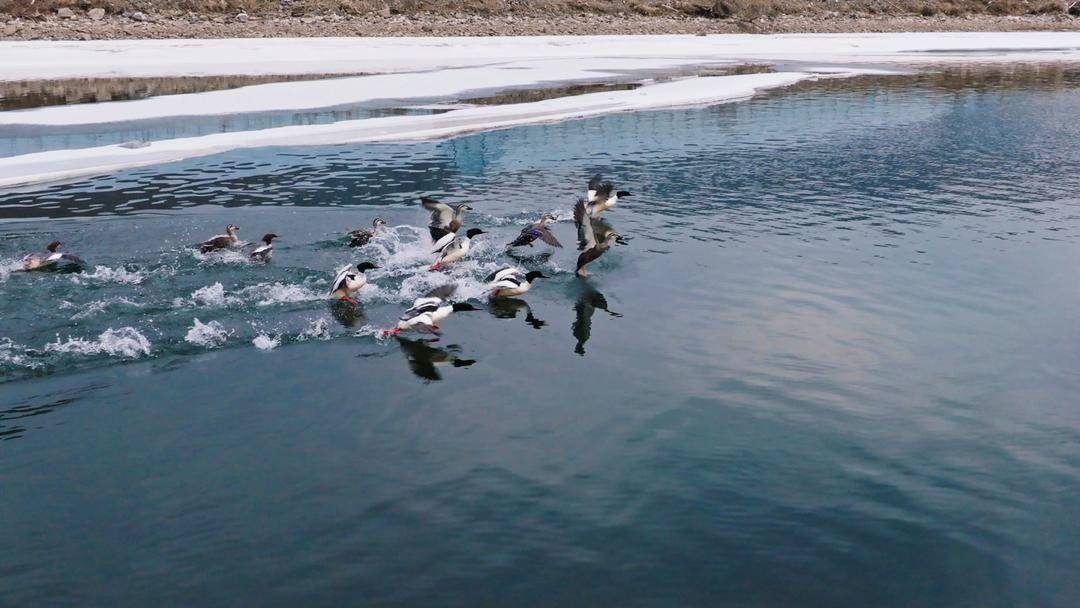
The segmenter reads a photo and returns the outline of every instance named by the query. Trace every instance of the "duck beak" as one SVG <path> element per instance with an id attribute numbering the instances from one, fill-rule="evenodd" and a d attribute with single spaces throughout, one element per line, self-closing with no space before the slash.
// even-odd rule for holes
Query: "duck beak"
<path id="1" fill-rule="evenodd" d="M 629 243 L 627 239 L 621 236 L 617 236 L 615 240 L 617 244 L 624 245 L 628 245 Z"/>

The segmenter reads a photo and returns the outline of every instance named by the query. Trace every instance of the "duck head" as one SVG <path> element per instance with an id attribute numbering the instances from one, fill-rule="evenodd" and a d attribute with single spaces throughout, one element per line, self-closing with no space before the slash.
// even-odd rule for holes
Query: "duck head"
<path id="1" fill-rule="evenodd" d="M 372 225 L 373 227 L 373 231 L 377 230 L 379 227 L 385 225 L 386 223 L 383 219 L 376 217 L 378 218 L 375 218 Z"/>
<path id="2" fill-rule="evenodd" d="M 530 283 L 534 281 L 539 278 L 550 278 L 549 276 L 545 275 L 540 271 L 531 271 L 525 275 L 526 281 Z"/>
<path id="3" fill-rule="evenodd" d="M 275 238 L 280 238 L 279 235 L 272 233 L 266 233 L 262 238 L 262 242 L 269 246 Z"/>
<path id="4" fill-rule="evenodd" d="M 61 246 L 61 242 L 57 241 L 53 241 L 47 245 L 47 251 L 55 253 Z"/>
<path id="5" fill-rule="evenodd" d="M 467 204 L 459 204 L 455 206 L 455 210 L 458 215 L 462 214 L 465 211 L 471 211 L 474 209 Z"/>
<path id="6" fill-rule="evenodd" d="M 362 273 L 368 270 L 380 268 L 380 267 L 370 262 L 362 262 L 356 266 L 358 271 Z"/>
<path id="7" fill-rule="evenodd" d="M 474 229 L 470 229 L 466 232 L 466 236 L 470 239 L 474 238 L 481 234 L 486 234 L 486 232 L 482 230 L 477 228 L 472 228 Z"/>
<path id="8" fill-rule="evenodd" d="M 235 233 L 239 231 L 239 227 L 236 226 L 232 224 L 228 224 L 225 229 L 227 234 L 231 236 L 235 235 Z"/>

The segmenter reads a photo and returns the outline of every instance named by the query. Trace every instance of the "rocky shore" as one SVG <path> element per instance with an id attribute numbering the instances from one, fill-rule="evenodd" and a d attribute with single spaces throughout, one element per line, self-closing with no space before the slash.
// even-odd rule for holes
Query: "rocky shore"
<path id="1" fill-rule="evenodd" d="M 0 40 L 80 40 L 188 38 L 299 37 L 332 36 L 495 36 L 613 34 L 693 34 L 732 33 L 985 31 L 1080 30 L 1080 18 L 1063 14 L 935 16 L 824 13 L 804 16 L 784 15 L 746 19 L 723 19 L 682 15 L 595 14 L 591 13 L 523 15 L 421 14 L 406 15 L 390 14 L 286 16 L 261 16 L 238 12 L 234 14 L 177 14 L 161 15 L 139 12 L 109 15 L 102 10 L 60 9 L 56 14 L 31 18 L 0 15 Z"/>

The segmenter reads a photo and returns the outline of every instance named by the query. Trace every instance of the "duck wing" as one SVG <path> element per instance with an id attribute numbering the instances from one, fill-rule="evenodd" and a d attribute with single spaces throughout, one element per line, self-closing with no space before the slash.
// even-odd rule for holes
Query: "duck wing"
<path id="1" fill-rule="evenodd" d="M 329 293 L 332 294 L 333 292 L 343 288 L 346 282 L 355 278 L 355 276 L 352 272 L 353 266 L 346 266 L 336 274 Z"/>
<path id="2" fill-rule="evenodd" d="M 453 217 L 454 213 L 452 208 L 446 204 L 432 198 L 426 197 L 421 197 L 421 203 L 424 208 L 431 212 L 430 226 L 435 227 L 448 227 Z"/>
<path id="3" fill-rule="evenodd" d="M 231 245 L 232 241 L 228 235 L 217 235 L 205 241 L 200 244 L 200 250 L 204 253 L 225 248 Z"/>
<path id="4" fill-rule="evenodd" d="M 515 267 L 504 267 L 489 274 L 485 279 L 486 282 L 500 281 L 510 276 L 521 275 L 521 270 Z"/>
<path id="5" fill-rule="evenodd" d="M 587 211 L 584 199 L 578 199 L 574 209 L 574 218 L 578 233 L 578 250 L 581 251 L 595 247 L 597 241 L 593 227 L 591 218 Z"/>
<path id="6" fill-rule="evenodd" d="M 508 246 L 511 247 L 518 247 L 531 244 L 537 238 L 540 236 L 539 230 L 533 226 L 526 226 L 521 232 Z"/>
<path id="7" fill-rule="evenodd" d="M 561 244 L 550 229 L 546 226 L 533 228 L 538 234 L 537 236 L 544 242 L 549 245 L 555 247 L 562 248 Z"/>
<path id="8" fill-rule="evenodd" d="M 432 249 L 432 253 L 440 253 L 444 250 L 456 240 L 456 235 L 452 232 L 446 231 L 439 239 L 434 242 Z"/>
<path id="9" fill-rule="evenodd" d="M 589 202 L 593 201 L 595 199 L 597 190 L 599 189 L 602 184 L 602 178 L 598 175 L 594 175 L 589 181 L 587 187 L 587 198 Z"/>
<path id="10" fill-rule="evenodd" d="M 455 292 L 457 288 L 457 283 L 449 283 L 434 288 L 425 294 L 423 298 L 432 298 L 445 299 L 451 297 Z"/>

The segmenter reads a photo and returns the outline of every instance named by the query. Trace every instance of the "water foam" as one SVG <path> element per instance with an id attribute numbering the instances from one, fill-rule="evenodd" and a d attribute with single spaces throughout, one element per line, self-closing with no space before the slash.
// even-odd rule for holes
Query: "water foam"
<path id="1" fill-rule="evenodd" d="M 5 282 L 12 272 L 18 271 L 22 269 L 22 263 L 20 259 L 4 259 L 0 261 L 0 283 Z"/>
<path id="2" fill-rule="evenodd" d="M 55 342 L 47 343 L 43 349 L 47 352 L 52 352 L 68 354 L 85 355 L 103 354 L 129 358 L 138 358 L 142 356 L 151 354 L 151 344 L 149 340 L 133 327 L 126 326 L 116 330 L 109 328 L 100 334 L 96 340 L 91 340 L 69 336 L 66 341 L 62 341 L 58 335 Z"/>
<path id="3" fill-rule="evenodd" d="M 259 334 L 254 338 L 252 342 L 254 346 L 261 350 L 272 350 L 280 346 L 281 341 L 279 336 L 271 337 L 265 334 Z"/>
<path id="4" fill-rule="evenodd" d="M 140 308 L 144 305 L 126 298 L 117 296 L 91 302 L 81 307 L 81 309 L 71 316 L 71 320 L 79 320 L 89 318 L 101 313 L 114 306 L 127 306 Z M 80 308 L 80 306 L 65 302 L 64 308 Z"/>
<path id="5" fill-rule="evenodd" d="M 320 318 L 310 322 L 308 326 L 297 335 L 297 340 L 301 341 L 314 340 L 319 340 L 323 341 L 330 340 L 332 336 L 329 322 L 324 318 Z"/>
<path id="6" fill-rule="evenodd" d="M 0 366 L 7 366 L 31 368 L 31 369 L 41 367 L 42 364 L 26 355 L 28 349 L 21 345 L 6 337 L 0 337 Z"/>
<path id="7" fill-rule="evenodd" d="M 141 284 L 149 274 L 145 271 L 134 271 L 121 267 L 112 268 L 107 266 L 96 265 L 93 272 L 89 273 L 81 273 L 69 275 L 72 281 L 77 284 L 81 284 L 87 281 L 106 283 L 129 284 Z"/>
<path id="8" fill-rule="evenodd" d="M 208 348 L 214 348 L 223 344 L 228 338 L 230 334 L 218 321 L 211 320 L 207 323 L 202 323 L 198 318 L 194 318 L 192 327 L 187 332 L 184 339 L 189 343 Z"/>
<path id="9" fill-rule="evenodd" d="M 276 282 L 272 283 L 262 283 L 242 289 L 238 293 L 243 300 L 257 299 L 257 306 L 268 306 L 276 304 L 301 302 L 319 300 L 325 298 L 324 294 L 315 291 L 307 285 L 293 284 Z"/>

